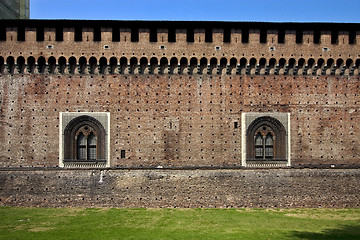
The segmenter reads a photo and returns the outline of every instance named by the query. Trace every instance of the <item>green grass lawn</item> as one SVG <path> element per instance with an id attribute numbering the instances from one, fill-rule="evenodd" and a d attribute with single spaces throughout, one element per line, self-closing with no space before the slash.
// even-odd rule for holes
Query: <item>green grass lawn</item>
<path id="1" fill-rule="evenodd" d="M 106 208 L 28 208 L 0 207 L 0 239 L 141 239 L 268 239 L 360 239 L 360 209 L 128 209 Z"/>

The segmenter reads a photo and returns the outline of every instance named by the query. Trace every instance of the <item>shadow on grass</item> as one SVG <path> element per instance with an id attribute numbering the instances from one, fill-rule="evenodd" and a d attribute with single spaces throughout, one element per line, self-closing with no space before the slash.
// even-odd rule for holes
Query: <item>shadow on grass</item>
<path id="1" fill-rule="evenodd" d="M 351 225 L 343 225 L 338 227 L 340 228 L 332 229 L 326 229 L 319 233 L 309 232 L 304 232 L 296 231 L 291 233 L 290 238 L 295 239 L 307 239 L 311 240 L 326 239 L 326 240 L 331 239 L 349 239 L 353 240 L 356 239 L 360 239 L 360 222 L 358 222 Z"/>

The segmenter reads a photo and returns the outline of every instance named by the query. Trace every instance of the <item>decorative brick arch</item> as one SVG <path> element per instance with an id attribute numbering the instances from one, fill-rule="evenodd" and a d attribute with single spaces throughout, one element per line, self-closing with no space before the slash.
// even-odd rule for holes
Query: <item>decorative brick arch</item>
<path id="1" fill-rule="evenodd" d="M 259 134 L 265 137 L 270 133 L 273 137 L 273 157 L 270 159 L 280 161 L 287 159 L 286 154 L 286 131 L 282 123 L 278 120 L 269 116 L 257 117 L 254 121 L 253 120 L 247 129 L 246 134 L 246 160 L 248 161 L 259 160 L 255 155 L 255 137 Z M 265 158 L 260 160 L 264 160 Z"/>
<path id="2" fill-rule="evenodd" d="M 64 162 L 80 162 L 78 161 L 84 162 L 95 163 L 93 162 L 100 163 L 106 163 L 106 133 L 105 129 L 99 121 L 92 117 L 87 115 L 83 115 L 73 119 L 69 122 L 64 130 Z M 92 159 L 78 159 L 77 150 L 77 136 L 81 133 L 86 135 L 92 133 L 96 136 L 96 158 Z"/>

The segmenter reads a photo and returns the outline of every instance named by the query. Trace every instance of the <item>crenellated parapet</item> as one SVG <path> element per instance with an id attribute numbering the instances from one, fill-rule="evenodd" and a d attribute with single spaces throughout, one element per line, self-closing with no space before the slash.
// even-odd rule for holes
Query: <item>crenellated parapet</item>
<path id="1" fill-rule="evenodd" d="M 225 22 L 113 21 L 51 20 L 2 20 L 0 28 L 0 74 L 46 73 L 63 74 L 178 74 L 279 75 L 358 75 L 360 64 L 360 24 L 310 23 L 273 23 Z"/>

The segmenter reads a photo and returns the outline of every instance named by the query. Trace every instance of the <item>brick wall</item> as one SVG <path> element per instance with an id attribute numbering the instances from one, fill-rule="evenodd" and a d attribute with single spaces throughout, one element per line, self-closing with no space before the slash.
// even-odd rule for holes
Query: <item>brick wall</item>
<path id="1" fill-rule="evenodd" d="M 81 75 L 28 74 L 24 75 L 1 75 L 0 81 L 1 113 L 0 117 L 1 167 L 38 166 L 54 167 L 59 165 L 59 112 L 110 112 L 110 163 L 111 167 L 174 166 L 241 166 L 241 123 L 236 129 L 234 122 L 240 122 L 242 112 L 283 112 L 290 113 L 291 157 L 293 166 L 311 164 L 359 165 L 359 120 L 359 76 L 346 77 L 334 76 L 230 76 L 135 75 Z M 125 158 L 121 158 L 121 150 L 125 150 Z"/>
<path id="2" fill-rule="evenodd" d="M 48 206 L 191 207 L 358 207 L 359 191 L 359 114 L 360 24 L 302 24 L 191 22 L 76 21 L 30 21 L 1 21 L 0 32 L 0 169 L 1 203 L 5 205 Z M 59 168 L 59 146 L 60 112 L 107 112 L 110 117 L 110 168 L 89 170 Z M 289 113 L 291 169 L 242 170 L 242 113 Z M 156 32 L 156 41 L 149 41 L 154 28 Z M 131 41 L 135 31 L 139 41 Z M 193 36 L 193 42 L 187 41 L 188 33 Z"/>

